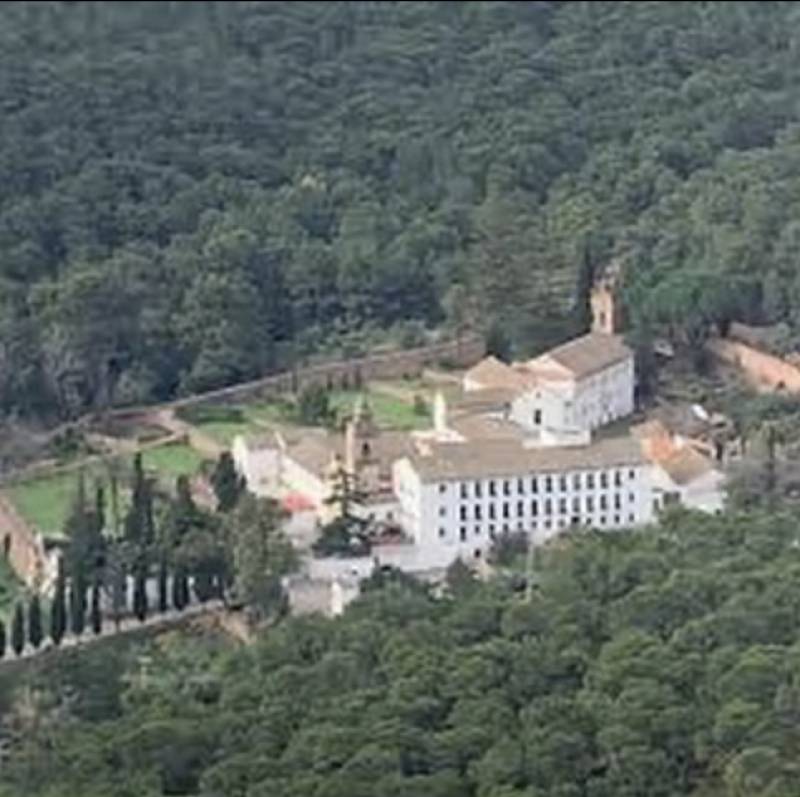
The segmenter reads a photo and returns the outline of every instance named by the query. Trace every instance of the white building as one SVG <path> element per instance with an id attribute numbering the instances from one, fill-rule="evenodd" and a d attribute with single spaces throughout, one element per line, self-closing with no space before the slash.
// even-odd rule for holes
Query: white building
<path id="1" fill-rule="evenodd" d="M 507 365 L 492 357 L 486 358 L 464 375 L 463 384 L 465 392 L 472 393 L 494 390 L 509 390 L 514 394 L 510 404 L 509 417 L 520 426 L 542 434 L 543 444 L 562 445 L 572 440 L 578 444 L 588 442 L 587 434 L 599 427 L 631 414 L 634 409 L 634 360 L 632 352 L 617 335 L 593 332 L 573 340 L 529 361 Z"/>
<path id="2" fill-rule="evenodd" d="M 444 444 L 433 443 L 395 464 L 395 489 L 400 505 L 401 523 L 431 563 L 458 557 L 482 558 L 494 538 L 505 532 L 526 531 L 542 542 L 570 526 L 581 525 L 610 529 L 642 525 L 652 520 L 654 509 L 650 467 L 637 440 L 627 437 L 598 441 L 582 447 L 526 447 L 518 443 L 502 440 Z"/>

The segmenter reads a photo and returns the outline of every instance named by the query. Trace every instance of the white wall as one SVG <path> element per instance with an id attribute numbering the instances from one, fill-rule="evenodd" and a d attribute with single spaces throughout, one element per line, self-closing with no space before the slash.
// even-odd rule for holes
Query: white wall
<path id="1" fill-rule="evenodd" d="M 634 363 L 632 355 L 621 362 L 577 382 L 574 402 L 573 419 L 576 425 L 593 430 L 616 419 L 630 415 L 634 409 Z"/>
<path id="2" fill-rule="evenodd" d="M 232 455 L 236 469 L 246 480 L 248 489 L 255 495 L 260 497 L 275 496 L 280 482 L 280 466 L 281 452 L 275 447 L 258 448 L 250 450 L 244 437 L 240 435 L 233 440 Z"/>
<path id="3" fill-rule="evenodd" d="M 608 529 L 638 526 L 650 522 L 654 513 L 650 465 L 639 465 L 577 471 L 525 474 L 518 477 L 425 483 L 404 492 L 401 501 L 405 517 L 414 518 L 413 535 L 422 555 L 432 562 L 451 561 L 460 556 L 464 559 L 484 558 L 494 537 L 506 532 L 531 532 L 539 542 L 548 539 L 574 523 Z M 532 489 L 535 478 L 536 492 Z"/>

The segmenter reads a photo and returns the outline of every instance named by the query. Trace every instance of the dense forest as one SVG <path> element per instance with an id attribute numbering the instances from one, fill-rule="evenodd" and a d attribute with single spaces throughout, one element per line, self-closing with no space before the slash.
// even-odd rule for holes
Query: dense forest
<path id="1" fill-rule="evenodd" d="M 112 403 L 154 400 L 250 377 L 329 347 L 359 351 L 389 335 L 406 344 L 443 325 L 479 323 L 521 352 L 581 326 L 581 294 L 591 273 L 614 255 L 623 259 L 635 330 L 650 336 L 658 327 L 697 343 L 715 320 L 733 315 L 798 327 L 797 245 L 800 241 L 799 10 L 793 3 L 395 2 L 3 3 L 0 11 L 0 413 L 56 420 Z"/>
<path id="2" fill-rule="evenodd" d="M 448 594 L 440 597 L 399 576 L 374 577 L 367 590 L 339 620 L 300 618 L 285 621 L 250 646 L 237 647 L 213 634 L 164 636 L 153 642 L 112 642 L 91 651 L 71 653 L 0 680 L 4 738 L 0 793 L 4 797 L 155 797 L 160 794 L 209 797 L 613 797 L 795 797 L 800 791 L 797 751 L 800 737 L 800 553 L 795 516 L 755 514 L 713 517 L 676 514 L 657 528 L 629 534 L 586 534 L 541 555 L 530 601 L 511 578 L 480 584 L 458 567 L 450 569 Z"/>

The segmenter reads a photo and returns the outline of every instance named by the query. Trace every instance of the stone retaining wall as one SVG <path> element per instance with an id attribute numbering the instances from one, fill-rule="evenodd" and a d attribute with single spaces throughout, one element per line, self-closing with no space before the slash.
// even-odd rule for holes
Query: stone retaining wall
<path id="1" fill-rule="evenodd" d="M 778 357 L 755 348 L 749 345 L 735 340 L 719 338 L 708 342 L 707 347 L 710 352 L 723 361 L 740 368 L 748 379 L 755 387 L 772 390 L 783 390 L 790 393 L 800 393 L 800 368 Z"/>

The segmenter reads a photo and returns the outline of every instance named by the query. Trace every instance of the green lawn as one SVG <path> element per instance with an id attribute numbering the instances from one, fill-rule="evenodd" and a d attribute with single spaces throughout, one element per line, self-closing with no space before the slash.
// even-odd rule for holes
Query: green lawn
<path id="1" fill-rule="evenodd" d="M 78 470 L 66 473 L 49 476 L 17 484 L 10 487 L 8 491 L 15 506 L 25 520 L 37 528 L 47 537 L 58 538 L 62 536 L 64 522 L 77 489 Z"/>
<path id="2" fill-rule="evenodd" d="M 412 403 L 404 401 L 399 398 L 382 393 L 367 391 L 363 393 L 372 411 L 374 418 L 379 427 L 401 430 L 410 430 L 430 427 L 429 408 L 424 415 L 416 412 Z M 332 391 L 330 398 L 331 404 L 338 412 L 349 413 L 352 409 L 357 398 L 361 394 L 357 391 Z"/>
<path id="3" fill-rule="evenodd" d="M 181 475 L 191 475 L 198 469 L 202 461 L 202 456 L 188 445 L 180 443 L 173 443 L 146 450 L 143 454 L 143 464 L 146 469 L 153 469 L 161 476 L 168 478 L 175 478 Z"/>
<path id="4" fill-rule="evenodd" d="M 26 521 L 40 530 L 48 538 L 58 538 L 62 537 L 64 524 L 77 489 L 79 470 L 39 478 L 10 486 L 8 492 L 15 507 Z M 143 462 L 146 468 L 154 470 L 171 483 L 178 475 L 195 473 L 203 458 L 187 444 L 168 444 L 143 452 Z M 87 470 L 87 492 L 93 490 L 93 476 L 91 466 Z"/>

